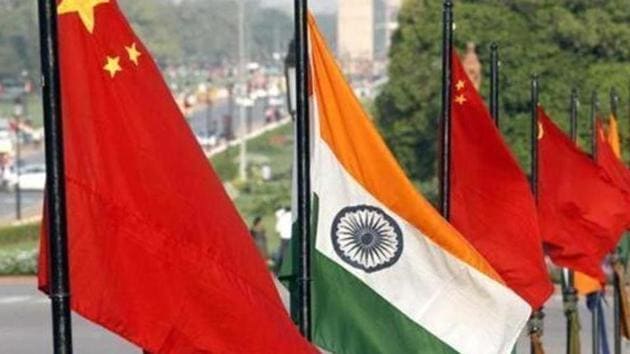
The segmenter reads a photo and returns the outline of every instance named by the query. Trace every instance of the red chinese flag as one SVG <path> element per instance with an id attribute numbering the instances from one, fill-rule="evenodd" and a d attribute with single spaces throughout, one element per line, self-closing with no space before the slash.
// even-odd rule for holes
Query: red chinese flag
<path id="1" fill-rule="evenodd" d="M 487 108 L 466 74 L 458 57 L 453 55 L 452 128 L 451 222 L 491 264 L 509 286 L 534 308 L 540 308 L 554 290 L 545 265 L 535 203 L 528 181 L 493 122 Z"/>
<path id="2" fill-rule="evenodd" d="M 58 5 L 60 62 L 66 166 L 70 280 L 73 310 L 153 353 L 305 353 L 316 351 L 299 334 L 285 310 L 269 273 L 237 211 L 200 148 L 146 48 L 132 31 L 115 0 L 61 0 Z M 39 281 L 42 289 L 48 288 L 46 240 L 44 236 Z"/>
<path id="3" fill-rule="evenodd" d="M 624 164 L 620 158 L 615 152 L 607 137 L 600 120 L 597 121 L 597 154 L 596 158 L 597 162 L 608 174 L 616 185 L 630 194 L 630 171 Z"/>
<path id="4" fill-rule="evenodd" d="M 605 279 L 601 267 L 604 258 L 617 244 L 623 230 L 630 225 L 630 196 L 618 187 L 607 173 L 562 132 L 548 117 L 543 110 L 539 107 L 539 175 L 538 179 L 539 207 L 539 217 L 546 247 L 548 254 L 557 265 L 573 269 L 604 281 Z"/>

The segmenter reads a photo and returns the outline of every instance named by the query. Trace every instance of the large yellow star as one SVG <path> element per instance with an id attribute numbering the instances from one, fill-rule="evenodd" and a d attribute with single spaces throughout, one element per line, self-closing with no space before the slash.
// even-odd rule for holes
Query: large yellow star
<path id="1" fill-rule="evenodd" d="M 138 51 L 137 47 L 135 42 L 128 47 L 126 45 L 125 48 L 128 54 L 129 59 L 137 66 L 138 64 L 138 59 L 142 54 L 142 53 Z"/>
<path id="2" fill-rule="evenodd" d="M 61 15 L 70 13 L 77 12 L 81 20 L 88 31 L 92 34 L 95 26 L 95 21 L 94 8 L 98 5 L 106 3 L 109 3 L 110 0 L 63 0 L 58 6 L 57 11 L 58 15 Z"/>
<path id="3" fill-rule="evenodd" d="M 109 73 L 111 78 L 114 78 L 115 76 L 118 72 L 122 71 L 122 69 L 120 65 L 120 57 L 111 57 L 107 56 L 107 61 L 103 69 Z"/>

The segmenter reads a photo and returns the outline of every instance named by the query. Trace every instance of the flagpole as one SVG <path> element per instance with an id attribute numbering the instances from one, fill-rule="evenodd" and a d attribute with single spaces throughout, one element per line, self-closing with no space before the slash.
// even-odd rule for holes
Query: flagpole
<path id="1" fill-rule="evenodd" d="M 308 53 L 308 32 L 307 25 L 308 7 L 307 0 L 294 0 L 295 19 L 296 81 L 297 92 L 296 101 L 297 154 L 298 158 L 296 162 L 298 191 L 297 200 L 297 231 L 299 246 L 298 279 L 299 312 L 297 318 L 300 331 L 305 338 L 311 340 L 311 296 L 310 283 L 311 279 L 310 240 L 311 229 L 310 218 L 311 212 L 310 161 L 310 143 L 308 69 L 309 58 Z"/>
<path id="2" fill-rule="evenodd" d="M 613 300 L 614 322 L 614 354 L 621 354 L 621 324 L 620 320 L 621 312 L 621 307 L 620 286 L 621 288 L 620 280 L 615 271 L 613 274 L 613 283 L 614 293 Z M 616 119 L 618 110 L 619 97 L 615 88 L 613 87 L 610 92 L 610 107 L 611 113 Z M 614 270 L 617 262 L 620 261 L 618 249 L 616 247 L 612 254 L 611 261 Z"/>
<path id="3" fill-rule="evenodd" d="M 539 93 L 539 86 L 538 77 L 534 75 L 531 81 L 531 145 L 530 149 L 531 163 L 530 181 L 532 192 L 537 203 L 538 201 L 538 144 L 539 130 L 538 115 Z M 542 308 L 533 311 L 528 324 L 528 329 L 530 337 L 531 353 L 536 354 L 540 353 L 542 349 L 542 344 L 540 339 L 543 333 L 544 315 Z"/>
<path id="4" fill-rule="evenodd" d="M 599 99 L 597 96 L 597 92 L 593 91 L 591 98 L 591 152 L 593 159 L 597 159 L 597 116 L 599 113 Z"/>
<path id="5" fill-rule="evenodd" d="M 442 105 L 441 136 L 440 186 L 441 211 L 444 218 L 450 219 L 450 180 L 451 150 L 451 97 L 452 75 L 452 61 L 453 19 L 453 5 L 452 0 L 444 0 L 443 7 L 443 32 L 442 55 Z"/>
<path id="6" fill-rule="evenodd" d="M 600 343 L 599 313 L 600 309 L 599 303 L 601 300 L 601 295 L 599 291 L 595 291 L 594 293 L 587 295 L 593 297 L 594 304 L 591 311 L 592 319 L 591 317 L 592 329 L 592 353 L 599 353 Z M 591 98 L 591 146 L 592 158 L 595 159 L 597 154 L 597 118 L 599 110 L 599 102 L 596 91 L 593 91 Z"/>
<path id="7" fill-rule="evenodd" d="M 53 337 L 54 354 L 72 354 L 72 332 L 70 302 L 70 292 L 68 268 L 66 199 L 64 171 L 64 158 L 62 124 L 61 93 L 59 70 L 59 61 L 57 41 L 57 13 L 55 0 L 38 0 L 40 30 L 41 67 L 43 80 L 43 101 L 45 136 L 45 147 L 47 182 L 47 209 L 50 267 L 50 287 L 49 292 L 52 308 Z"/>
<path id="8" fill-rule="evenodd" d="M 577 292 L 574 285 L 574 271 L 568 268 L 562 268 L 563 284 L 563 292 L 564 310 L 566 318 L 567 342 L 567 354 L 579 352 L 579 329 L 575 329 L 578 324 L 577 311 Z M 578 98 L 577 89 L 573 88 L 571 91 L 570 100 L 570 135 L 573 142 L 577 144 L 577 132 Z"/>
<path id="9" fill-rule="evenodd" d="M 493 118 L 497 127 L 500 127 L 499 108 L 499 62 L 498 47 L 497 43 L 493 42 L 490 47 L 491 51 L 491 59 L 490 57 L 491 64 L 490 87 L 490 111 Z"/>

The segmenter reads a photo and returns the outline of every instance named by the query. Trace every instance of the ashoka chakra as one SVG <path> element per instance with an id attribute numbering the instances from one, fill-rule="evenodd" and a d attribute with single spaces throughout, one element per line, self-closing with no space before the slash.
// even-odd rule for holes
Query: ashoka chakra
<path id="1" fill-rule="evenodd" d="M 369 273 L 378 271 L 391 266 L 397 262 L 403 250 L 403 239 L 401 229 L 394 219 L 381 209 L 373 206 L 363 205 L 344 207 L 336 216 L 333 221 L 331 231 L 332 242 L 337 255 L 344 261 L 353 267 L 361 269 Z"/>

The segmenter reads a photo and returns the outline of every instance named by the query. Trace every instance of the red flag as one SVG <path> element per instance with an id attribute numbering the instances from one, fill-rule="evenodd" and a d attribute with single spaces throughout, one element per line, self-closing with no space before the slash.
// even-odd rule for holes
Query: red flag
<path id="1" fill-rule="evenodd" d="M 299 334 L 286 312 L 269 273 L 237 211 L 195 140 L 148 51 L 131 29 L 114 0 L 83 1 L 61 0 L 59 4 L 59 40 L 66 167 L 65 175 L 67 191 L 70 280 L 73 310 L 151 352 L 162 353 L 305 353 L 315 351 Z M 48 288 L 46 240 L 44 236 L 41 257 L 40 287 Z"/>
<path id="2" fill-rule="evenodd" d="M 467 76 L 456 53 L 453 58 L 452 130 L 451 222 L 489 262 L 502 277 L 507 285 L 527 301 L 535 309 L 540 308 L 552 293 L 553 289 L 545 264 L 535 202 L 527 180 L 493 122 L 487 108 Z"/>
<path id="3" fill-rule="evenodd" d="M 573 269 L 604 281 L 601 265 L 606 254 L 613 250 L 619 240 L 621 233 L 630 223 L 630 196 L 615 185 L 610 176 L 573 142 L 548 118 L 540 107 L 538 112 L 540 128 L 539 141 L 539 217 L 547 252 L 557 265 Z"/>

